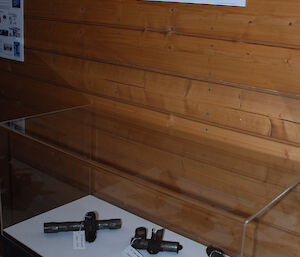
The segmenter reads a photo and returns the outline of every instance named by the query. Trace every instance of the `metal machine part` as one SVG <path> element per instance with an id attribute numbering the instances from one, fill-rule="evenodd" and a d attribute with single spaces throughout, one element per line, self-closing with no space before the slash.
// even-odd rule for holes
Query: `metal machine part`
<path id="1" fill-rule="evenodd" d="M 67 222 L 56 222 L 44 223 L 44 233 L 53 233 L 73 231 L 85 231 L 85 238 L 87 242 L 93 242 L 96 240 L 97 234 L 97 230 L 106 229 L 117 229 L 121 228 L 122 224 L 121 219 L 100 220 L 96 220 L 96 213 L 94 212 L 89 212 L 85 215 L 85 219 L 83 221 Z"/>
<path id="2" fill-rule="evenodd" d="M 161 251 L 178 252 L 183 249 L 183 246 L 181 245 L 177 242 L 164 241 L 162 240 L 164 235 L 164 229 L 161 229 L 156 231 L 152 230 L 152 234 L 151 239 L 147 239 L 147 229 L 144 227 L 140 227 L 135 230 L 135 235 L 131 240 L 131 246 L 136 249 L 146 250 L 151 254 L 156 254 Z"/>
<path id="3" fill-rule="evenodd" d="M 208 256 L 211 257 L 223 257 L 225 256 L 223 251 L 221 249 L 213 247 L 214 246 L 208 246 L 206 250 Z"/>

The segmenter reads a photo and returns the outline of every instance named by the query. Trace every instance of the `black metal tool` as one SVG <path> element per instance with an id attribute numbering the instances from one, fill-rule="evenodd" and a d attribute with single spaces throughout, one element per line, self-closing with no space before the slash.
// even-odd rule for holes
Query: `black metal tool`
<path id="1" fill-rule="evenodd" d="M 89 212 L 85 215 L 85 219 L 83 221 L 67 222 L 56 222 L 44 223 L 44 233 L 53 233 L 73 231 L 85 231 L 85 238 L 87 242 L 94 242 L 97 236 L 97 230 L 104 229 L 117 229 L 121 228 L 122 224 L 121 219 L 100 220 L 96 220 L 96 213 L 94 212 Z"/>
<path id="2" fill-rule="evenodd" d="M 156 233 L 153 229 L 151 239 L 147 239 L 147 229 L 144 227 L 140 227 L 135 230 L 135 235 L 131 240 L 131 246 L 136 249 L 141 249 L 146 250 L 151 254 L 156 254 L 161 251 L 178 252 L 183 249 L 183 246 L 181 245 L 177 242 L 164 241 L 162 240 L 164 235 L 164 229 L 157 230 Z"/>
<path id="3" fill-rule="evenodd" d="M 224 257 L 224 253 L 221 249 L 213 247 L 214 246 L 208 246 L 206 250 L 208 256 L 211 257 Z"/>

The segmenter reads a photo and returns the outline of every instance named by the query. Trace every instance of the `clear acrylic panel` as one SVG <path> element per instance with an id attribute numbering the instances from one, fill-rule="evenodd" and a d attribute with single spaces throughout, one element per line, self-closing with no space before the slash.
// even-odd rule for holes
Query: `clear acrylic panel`
<path id="1" fill-rule="evenodd" d="M 2 83 L 0 94 L 0 124 L 4 122 L 11 121 L 18 119 L 25 118 L 34 117 L 48 113 L 58 112 L 60 111 L 88 105 L 90 104 L 90 100 L 83 94 L 79 92 L 66 88 L 52 86 L 48 84 L 38 85 L 33 85 L 29 84 L 25 87 L 22 85 L 17 85 L 14 83 L 10 84 Z"/>
<path id="2" fill-rule="evenodd" d="M 261 209 L 245 220 L 241 248 L 240 257 L 244 257 L 248 256 L 245 249 L 250 248 L 253 256 L 270 256 L 277 257 L 286 256 L 293 257 L 300 256 L 300 237 L 299 239 L 300 225 L 299 221 L 300 215 L 299 209 L 300 203 L 300 179 L 299 179 L 285 189 Z M 250 227 L 254 227 L 253 239 L 247 238 L 247 230 Z"/>
<path id="3" fill-rule="evenodd" d="M 242 159 L 239 155 L 228 154 L 213 145 L 201 144 L 180 136 L 171 125 L 165 130 L 147 126 L 146 122 L 140 123 L 136 117 L 140 114 L 128 109 L 128 117 L 118 117 L 114 110 L 107 111 L 91 105 L 26 119 L 18 123 L 3 124 L 2 133 L 7 133 L 6 152 L 1 160 L 2 204 L 2 225 L 4 229 L 12 225 L 84 196 L 90 194 L 132 212 L 169 229 L 207 245 L 212 244 L 223 249 L 229 256 L 240 256 L 242 242 L 244 222 L 270 202 L 297 180 L 297 173 L 288 173 L 281 179 L 282 170 L 268 166 L 263 161 L 259 164 Z M 291 194 L 295 198 L 283 197 L 279 204 L 273 207 L 276 211 L 265 212 L 261 216 L 248 223 L 245 237 L 244 256 L 253 257 L 262 257 L 262 251 L 257 252 L 260 246 L 268 252 L 273 246 L 264 239 L 273 227 L 279 228 L 279 233 L 289 232 L 284 238 L 277 238 L 281 245 L 289 242 L 288 237 L 299 233 L 299 189 L 295 189 Z M 210 163 L 217 157 L 224 163 L 224 167 L 215 166 Z M 258 220 L 269 230 L 265 230 L 257 237 L 259 229 Z M 245 171 L 245 162 L 249 171 L 249 176 L 239 175 L 239 170 Z M 286 213 L 286 208 L 291 206 L 295 206 L 295 213 Z M 232 171 L 223 168 L 228 164 L 236 168 Z M 293 241 L 290 248 L 295 247 L 297 241 Z M 157 128 L 163 121 L 157 120 Z M 163 149 L 173 149 L 168 153 Z"/>
<path id="4" fill-rule="evenodd" d="M 58 135 L 58 130 L 55 131 L 51 129 L 47 132 L 47 125 L 51 125 L 51 121 L 55 122 L 64 117 L 65 113 L 80 113 L 79 109 L 84 107 L 73 107 L 66 110 L 59 110 L 44 114 L 36 114 L 32 117 L 14 120 L 2 123 L 0 137 L 5 141 L 2 145 L 1 156 L 1 191 L 2 221 L 1 219 L 2 230 L 14 224 L 15 224 L 89 194 L 90 172 L 89 167 L 84 166 L 81 162 L 67 154 L 58 153 L 56 149 L 56 141 L 50 139 L 56 136 L 58 141 L 60 137 L 65 138 L 65 135 Z M 89 133 L 81 134 L 77 130 L 78 136 L 83 136 L 82 141 L 89 140 Z M 67 130 L 63 133 L 69 134 L 76 141 L 76 136 Z M 80 148 L 84 150 L 88 157 L 90 149 L 86 148 Z M 76 147 L 76 143 L 68 145 L 70 147 Z M 35 134 L 36 129 L 42 133 Z M 49 139 L 45 134 L 48 133 Z M 66 147 L 62 146 L 61 150 Z"/>

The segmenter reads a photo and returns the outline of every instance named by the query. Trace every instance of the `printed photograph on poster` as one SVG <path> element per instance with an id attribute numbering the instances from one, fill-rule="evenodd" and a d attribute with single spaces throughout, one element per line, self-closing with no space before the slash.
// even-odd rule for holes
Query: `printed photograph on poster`
<path id="1" fill-rule="evenodd" d="M 144 0 L 147 1 L 154 1 L 167 2 L 171 2 L 188 3 L 202 4 L 217 5 L 221 5 L 234 6 L 245 7 L 246 5 L 246 0 Z"/>
<path id="2" fill-rule="evenodd" d="M 20 29 L 16 27 L 12 27 L 14 28 L 9 28 L 10 32 L 9 31 L 9 36 L 12 37 L 20 38 L 21 34 L 20 33 Z"/>
<path id="3" fill-rule="evenodd" d="M 8 30 L 1 30 L 0 28 L 0 36 L 4 36 L 8 37 L 9 35 Z"/>
<path id="4" fill-rule="evenodd" d="M 7 13 L 3 11 L 0 10 L 0 28 L 1 26 L 5 26 L 5 25 L 7 22 Z"/>
<path id="5" fill-rule="evenodd" d="M 24 17 L 22 0 L 0 0 L 0 58 L 5 58 L 14 60 L 19 61 L 24 61 Z"/>
<path id="6" fill-rule="evenodd" d="M 13 49 L 12 44 L 6 43 L 4 43 L 3 48 L 4 52 L 6 55 L 11 56 L 13 53 Z"/>
<path id="7" fill-rule="evenodd" d="M 21 6 L 21 0 L 12 0 L 12 7 L 15 8 L 20 8 Z"/>
<path id="8" fill-rule="evenodd" d="M 18 17 L 15 13 L 9 13 L 8 15 L 9 25 L 17 25 L 17 21 Z"/>

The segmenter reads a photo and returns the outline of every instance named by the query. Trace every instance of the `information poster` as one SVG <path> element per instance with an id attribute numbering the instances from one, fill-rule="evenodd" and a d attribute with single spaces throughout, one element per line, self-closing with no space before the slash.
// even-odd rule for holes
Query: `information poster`
<path id="1" fill-rule="evenodd" d="M 150 1 L 154 1 L 171 2 L 175 2 L 190 3 L 203 4 L 220 5 L 234 6 L 238 6 L 245 7 L 246 5 L 246 0 L 147 0 Z"/>
<path id="2" fill-rule="evenodd" d="M 0 0 L 0 57 L 20 61 L 24 61 L 24 27 L 23 0 Z"/>

